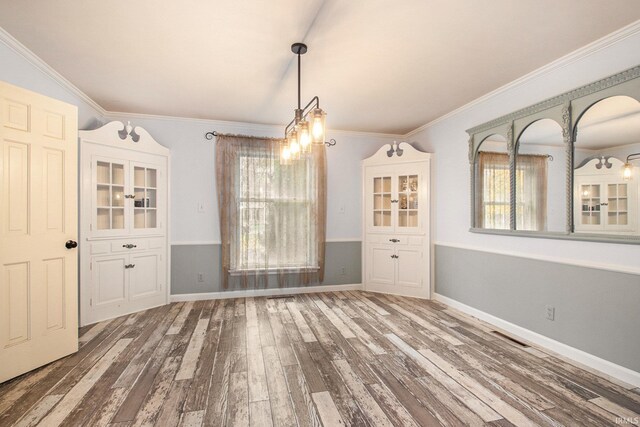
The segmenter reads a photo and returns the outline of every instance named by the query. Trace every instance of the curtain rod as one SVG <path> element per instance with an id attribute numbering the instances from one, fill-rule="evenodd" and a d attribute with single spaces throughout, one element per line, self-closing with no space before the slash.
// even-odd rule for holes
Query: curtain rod
<path id="1" fill-rule="evenodd" d="M 550 162 L 554 160 L 554 158 L 552 155 L 548 154 L 517 154 L 517 156 L 529 156 L 544 157 L 548 157 Z M 487 151 L 479 150 L 478 153 L 497 154 L 503 154 L 508 156 L 508 153 L 489 151 Z"/>
<path id="2" fill-rule="evenodd" d="M 205 134 L 205 138 L 208 140 L 213 140 L 214 137 L 222 136 L 225 137 L 237 137 L 253 139 L 272 140 L 276 140 L 278 141 L 283 139 L 284 138 L 264 137 L 260 136 L 256 136 L 237 134 L 226 134 L 220 133 L 216 131 L 210 131 Z"/>

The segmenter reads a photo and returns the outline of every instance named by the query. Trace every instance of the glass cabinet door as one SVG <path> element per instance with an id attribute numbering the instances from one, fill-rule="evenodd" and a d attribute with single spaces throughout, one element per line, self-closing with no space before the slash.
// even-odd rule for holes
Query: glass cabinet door
<path id="1" fill-rule="evenodd" d="M 629 210 L 628 195 L 628 183 L 614 183 L 612 184 L 608 184 L 607 195 L 607 225 L 614 226 L 626 226 L 629 222 L 629 215 L 628 208 Z"/>
<path id="2" fill-rule="evenodd" d="M 398 176 L 397 184 L 398 186 L 398 204 L 397 227 L 404 228 L 416 228 L 419 226 L 418 222 L 419 214 L 418 216 L 419 188 L 418 189 L 419 181 L 417 173 L 412 175 L 402 175 Z"/>
<path id="3" fill-rule="evenodd" d="M 158 171 L 156 168 L 139 165 L 134 165 L 133 168 L 133 225 L 134 229 L 152 229 L 157 228 L 158 221 L 157 214 L 157 193 Z"/>
<path id="4" fill-rule="evenodd" d="M 392 227 L 392 180 L 391 176 L 375 176 L 372 181 L 373 189 L 373 210 L 371 213 L 373 216 L 373 227 Z"/>
<path id="5" fill-rule="evenodd" d="M 95 205 L 96 225 L 97 230 L 121 230 L 125 228 L 125 184 L 124 163 L 113 162 L 102 160 L 95 163 L 96 167 L 95 194 L 96 201 Z"/>
<path id="6" fill-rule="evenodd" d="M 581 184 L 580 189 L 580 207 L 581 211 L 580 220 L 580 225 L 591 225 L 596 226 L 602 224 L 601 217 L 601 184 Z"/>

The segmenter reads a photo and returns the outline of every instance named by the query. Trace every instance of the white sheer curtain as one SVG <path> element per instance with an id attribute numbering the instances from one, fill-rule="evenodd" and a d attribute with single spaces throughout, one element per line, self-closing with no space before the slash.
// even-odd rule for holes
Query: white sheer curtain
<path id="1" fill-rule="evenodd" d="M 280 286 L 296 285 L 321 282 L 323 277 L 326 209 L 326 164 L 324 147 L 315 147 L 313 152 L 288 165 L 280 165 L 280 140 L 234 136 L 219 136 L 217 140 L 216 153 L 217 182 L 221 224 L 223 287 L 265 287 L 276 284 Z"/>
<path id="2" fill-rule="evenodd" d="M 547 155 L 518 154 L 516 162 L 516 229 L 520 230 L 539 231 L 547 231 L 547 225 Z"/>

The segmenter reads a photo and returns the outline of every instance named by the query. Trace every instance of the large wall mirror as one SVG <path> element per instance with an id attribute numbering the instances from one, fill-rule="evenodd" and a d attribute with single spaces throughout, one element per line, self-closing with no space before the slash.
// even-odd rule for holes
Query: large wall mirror
<path id="1" fill-rule="evenodd" d="M 563 94 L 468 130 L 469 136 L 469 158 L 471 170 L 471 232 L 633 243 L 640 243 L 640 65 L 626 71 Z"/>

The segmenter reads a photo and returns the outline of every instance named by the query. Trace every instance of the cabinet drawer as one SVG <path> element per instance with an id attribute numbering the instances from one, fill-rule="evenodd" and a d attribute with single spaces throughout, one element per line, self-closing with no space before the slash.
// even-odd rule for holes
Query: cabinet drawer
<path id="1" fill-rule="evenodd" d="M 377 234 L 371 233 L 366 235 L 366 241 L 370 243 L 383 244 L 406 245 L 422 245 L 422 237 L 411 236 L 404 234 Z"/>
<path id="2" fill-rule="evenodd" d="M 122 240 L 111 241 L 111 249 L 112 253 L 126 252 L 139 251 L 148 249 L 149 245 L 149 241 L 145 239 L 120 239 Z"/>

